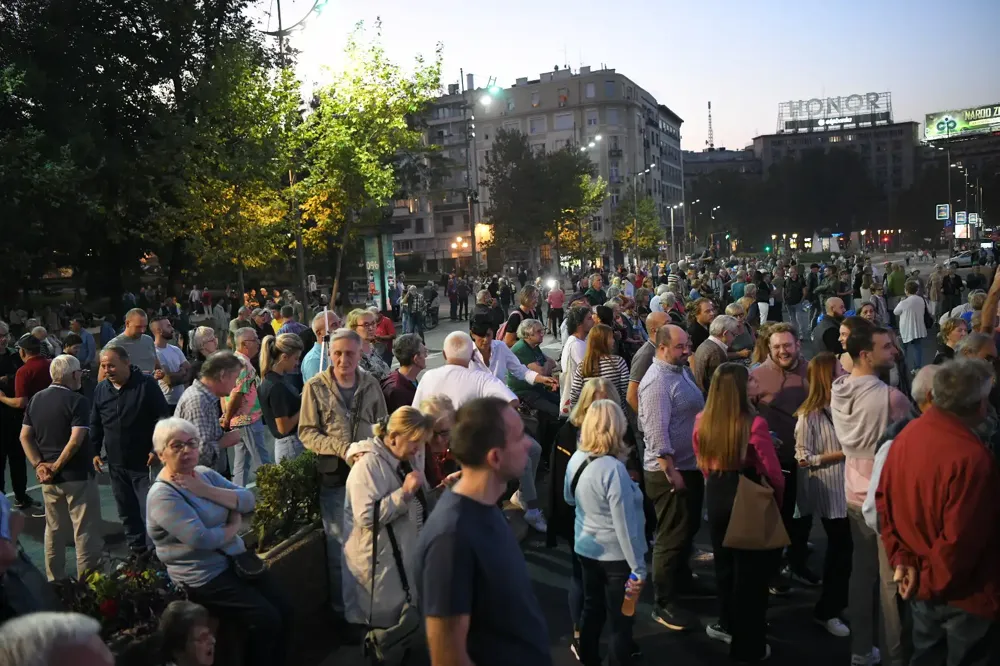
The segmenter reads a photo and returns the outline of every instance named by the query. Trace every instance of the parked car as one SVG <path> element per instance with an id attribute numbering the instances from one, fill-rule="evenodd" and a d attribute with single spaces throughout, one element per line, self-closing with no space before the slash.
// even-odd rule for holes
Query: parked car
<path id="1" fill-rule="evenodd" d="M 976 264 L 976 259 L 972 251 L 963 251 L 948 258 L 946 264 L 947 266 L 955 268 L 971 267 Z"/>

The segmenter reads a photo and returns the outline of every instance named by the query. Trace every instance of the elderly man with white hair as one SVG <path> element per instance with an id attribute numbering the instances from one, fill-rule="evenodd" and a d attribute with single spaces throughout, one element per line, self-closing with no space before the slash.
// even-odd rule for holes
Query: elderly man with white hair
<path id="1" fill-rule="evenodd" d="M 41 612 L 17 617 L 0 626 L 0 664 L 16 666 L 114 666 L 116 659 L 100 637 L 101 625 L 96 619 L 77 613 Z"/>
<path id="2" fill-rule="evenodd" d="M 20 437 L 22 447 L 42 486 L 46 520 L 44 540 L 46 572 L 50 581 L 65 578 L 65 542 L 68 532 L 73 534 L 77 561 L 77 577 L 81 579 L 99 565 L 101 557 L 100 526 L 100 505 L 92 466 L 93 450 L 88 436 L 90 413 L 88 401 L 77 391 L 81 388 L 82 372 L 78 358 L 68 355 L 58 355 L 49 365 L 52 385 L 33 396 L 25 411 Z"/>
<path id="3" fill-rule="evenodd" d="M 329 332 L 342 327 L 342 320 L 335 312 L 329 310 L 319 313 L 312 319 L 311 328 L 317 340 L 301 359 L 300 366 L 303 384 L 328 366 L 329 360 L 323 357 L 323 341 Z"/>
<path id="4" fill-rule="evenodd" d="M 665 284 L 659 284 L 656 289 L 656 293 L 650 300 L 649 306 L 651 312 L 664 312 L 664 308 L 662 304 L 662 300 L 664 296 L 669 291 L 669 286 Z"/>
<path id="5" fill-rule="evenodd" d="M 702 391 L 703 395 L 707 396 L 712 378 L 716 369 L 728 360 L 728 350 L 739 331 L 739 323 L 736 318 L 728 315 L 720 315 L 713 320 L 709 328 L 709 337 L 699 345 L 694 354 L 692 369 L 696 383 Z"/>
<path id="6" fill-rule="evenodd" d="M 412 404 L 417 408 L 425 398 L 438 395 L 445 395 L 451 400 L 456 409 L 477 398 L 495 397 L 510 403 L 516 408 L 519 404 L 519 400 L 506 384 L 489 371 L 476 368 L 472 361 L 476 348 L 470 334 L 455 330 L 446 337 L 443 346 L 445 365 L 426 372 L 420 381 Z M 548 530 L 542 511 L 537 507 L 537 492 L 535 488 L 535 478 L 541 455 L 541 446 L 531 438 L 527 466 L 520 478 L 520 488 L 510 501 L 525 511 L 524 518 L 529 525 L 541 533 Z"/>

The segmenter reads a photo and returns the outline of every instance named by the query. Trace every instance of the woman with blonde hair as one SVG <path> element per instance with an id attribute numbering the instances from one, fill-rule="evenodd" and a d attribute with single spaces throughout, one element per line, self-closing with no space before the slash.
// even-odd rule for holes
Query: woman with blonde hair
<path id="1" fill-rule="evenodd" d="M 580 563 L 583 587 L 583 608 L 574 650 L 582 664 L 600 664 L 599 643 L 605 619 L 609 618 L 611 626 L 611 663 L 626 666 L 634 663 L 635 646 L 632 635 L 633 618 L 621 613 L 625 595 L 638 596 L 647 574 L 645 560 L 647 546 L 642 494 L 637 484 L 631 480 L 624 464 L 628 451 L 623 439 L 627 428 L 626 416 L 617 401 L 603 399 L 592 402 L 583 419 L 578 447 L 569 462 L 563 485 L 565 502 L 575 507 L 574 556 Z"/>
<path id="2" fill-rule="evenodd" d="M 730 303 L 725 310 L 725 314 L 734 317 L 738 323 L 737 333 L 728 349 L 728 359 L 735 362 L 741 363 L 749 367 L 752 354 L 756 343 L 753 331 L 746 321 L 746 313 L 742 305 L 738 303 Z"/>
<path id="3" fill-rule="evenodd" d="M 755 344 L 750 360 L 750 369 L 752 370 L 767 360 L 770 352 L 769 347 L 769 342 L 774 322 L 761 326 L 757 332 Z"/>
<path id="4" fill-rule="evenodd" d="M 839 616 L 848 603 L 848 586 L 852 562 L 852 540 L 848 520 L 844 485 L 845 457 L 834 429 L 830 407 L 832 386 L 837 366 L 837 359 L 831 352 L 823 352 L 816 355 L 808 364 L 807 378 L 809 391 L 807 398 L 796 412 L 797 420 L 795 428 L 795 457 L 799 465 L 796 501 L 801 515 L 819 517 L 823 524 L 827 539 L 821 596 L 814 610 L 814 619 L 834 636 L 842 637 L 850 635 L 850 631 Z"/>
<path id="5" fill-rule="evenodd" d="M 380 382 L 390 374 L 390 368 L 382 358 L 373 344 L 376 339 L 376 315 L 366 309 L 358 308 L 351 311 L 348 315 L 346 324 L 347 328 L 357 333 L 362 338 L 362 346 L 359 366 L 371 374 Z"/>
<path id="6" fill-rule="evenodd" d="M 283 459 L 294 458 L 301 454 L 304 448 L 297 435 L 301 396 L 284 377 L 298 368 L 303 349 L 302 339 L 295 333 L 286 333 L 278 336 L 266 336 L 261 344 L 260 361 L 260 373 L 263 378 L 258 390 L 258 395 L 263 421 L 275 440 L 275 462 L 280 463 Z"/>
<path id="7" fill-rule="evenodd" d="M 711 383 L 704 409 L 696 418 L 693 436 L 693 445 L 698 466 L 705 476 L 705 505 L 713 548 L 717 590 L 720 605 L 719 622 L 707 627 L 706 632 L 710 637 L 730 644 L 730 658 L 737 661 L 758 661 L 770 655 L 770 647 L 766 642 L 766 614 L 768 598 L 768 582 L 775 568 L 780 551 L 764 551 L 733 548 L 723 545 L 741 474 L 755 481 L 765 478 L 772 488 L 780 507 L 784 488 L 784 479 L 766 421 L 755 412 L 748 399 L 747 388 L 749 373 L 746 367 L 735 363 L 725 363 L 718 368 Z"/>
<path id="8" fill-rule="evenodd" d="M 626 410 L 626 397 L 629 373 L 627 364 L 623 358 L 613 353 L 615 342 L 613 329 L 605 324 L 597 324 L 591 329 L 587 338 L 586 349 L 583 360 L 576 367 L 570 387 L 570 402 L 572 407 L 579 399 L 585 380 L 594 377 L 606 378 L 615 386 L 620 405 Z"/>
<path id="9" fill-rule="evenodd" d="M 932 364 L 939 365 L 953 359 L 955 355 L 954 349 L 957 345 L 968 333 L 968 325 L 965 320 L 959 317 L 951 317 L 946 319 L 941 323 L 938 335 L 938 346 Z"/>
<path id="10" fill-rule="evenodd" d="M 415 562 L 418 536 L 428 511 L 426 493 L 428 489 L 423 472 L 413 466 L 414 455 L 422 449 L 433 434 L 433 420 L 415 408 L 403 406 L 375 425 L 373 438 L 351 444 L 346 456 L 354 461 L 346 482 L 346 499 L 343 518 L 344 544 L 343 590 L 346 620 L 353 624 L 370 624 L 375 628 L 388 628 L 398 623 L 404 603 L 412 603 L 411 590 L 415 589 L 416 573 L 411 563 Z M 373 543 L 376 549 L 376 564 L 373 570 Z"/>

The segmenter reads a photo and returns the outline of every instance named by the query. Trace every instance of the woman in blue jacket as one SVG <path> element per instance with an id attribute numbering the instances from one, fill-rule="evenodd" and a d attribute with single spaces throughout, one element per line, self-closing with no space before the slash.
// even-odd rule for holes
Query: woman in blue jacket
<path id="1" fill-rule="evenodd" d="M 574 551 L 581 563 L 584 595 L 579 644 L 573 646 L 584 666 L 600 664 L 599 642 L 605 619 L 610 619 L 612 663 L 622 666 L 630 666 L 636 653 L 632 636 L 633 618 L 622 613 L 621 608 L 627 588 L 637 595 L 646 576 L 645 556 L 647 545 L 645 537 L 642 492 L 629 476 L 624 463 L 628 450 L 623 440 L 627 426 L 625 415 L 615 400 L 598 400 L 591 405 L 583 421 L 578 449 L 569 460 L 564 483 L 564 494 L 567 504 L 575 507 Z"/>

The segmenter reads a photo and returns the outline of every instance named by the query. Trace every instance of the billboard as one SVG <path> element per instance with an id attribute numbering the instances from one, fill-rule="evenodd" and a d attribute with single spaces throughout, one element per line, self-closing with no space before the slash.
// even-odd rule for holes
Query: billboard
<path id="1" fill-rule="evenodd" d="M 1000 104 L 945 111 L 925 115 L 925 140 L 933 140 L 979 134 L 987 134 L 1000 131 Z"/>
<path id="2" fill-rule="evenodd" d="M 890 124 L 892 120 L 891 97 L 889 92 L 869 92 L 862 94 L 854 94 L 838 97 L 813 98 L 786 102 L 779 104 L 778 133 L 790 133 L 832 130 Z"/>

